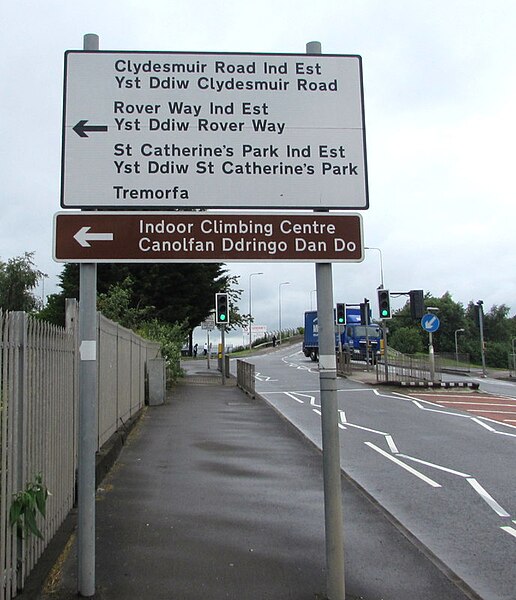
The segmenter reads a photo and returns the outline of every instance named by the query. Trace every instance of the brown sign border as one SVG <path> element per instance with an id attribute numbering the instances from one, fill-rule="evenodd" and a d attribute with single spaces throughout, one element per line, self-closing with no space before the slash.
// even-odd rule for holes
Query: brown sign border
<path id="1" fill-rule="evenodd" d="M 85 212 L 59 212 L 54 215 L 54 260 L 58 262 L 97 263 L 238 262 L 360 262 L 364 259 L 362 215 L 354 213 L 267 213 L 168 211 L 117 211 Z M 81 243 L 75 237 L 80 230 Z"/>

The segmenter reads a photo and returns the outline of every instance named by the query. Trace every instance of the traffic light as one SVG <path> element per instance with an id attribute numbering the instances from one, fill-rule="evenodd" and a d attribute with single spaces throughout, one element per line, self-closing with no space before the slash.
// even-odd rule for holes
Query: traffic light
<path id="1" fill-rule="evenodd" d="M 409 293 L 411 318 L 418 321 L 422 318 L 425 313 L 424 301 L 424 297 L 423 290 L 411 290 Z"/>
<path id="2" fill-rule="evenodd" d="M 336 324 L 339 325 L 345 325 L 346 323 L 346 304 L 344 303 L 337 303 L 336 306 Z"/>
<path id="3" fill-rule="evenodd" d="M 392 318 L 390 303 L 390 294 L 389 290 L 379 289 L 378 292 L 378 297 L 379 313 L 380 319 L 388 319 Z"/>
<path id="4" fill-rule="evenodd" d="M 215 322 L 218 324 L 225 324 L 229 323 L 229 314 L 228 293 L 216 293 L 215 300 L 216 309 L 215 314 Z"/>
<path id="5" fill-rule="evenodd" d="M 482 320 L 482 326 L 483 324 L 483 316 L 484 318 L 483 309 L 483 302 L 484 301 L 480 300 L 474 305 L 474 310 L 475 322 L 478 327 L 480 327 Z"/>
<path id="6" fill-rule="evenodd" d="M 369 301 L 368 299 L 364 299 L 364 303 L 360 303 L 360 313 L 361 325 L 369 325 L 370 323 L 370 316 Z"/>

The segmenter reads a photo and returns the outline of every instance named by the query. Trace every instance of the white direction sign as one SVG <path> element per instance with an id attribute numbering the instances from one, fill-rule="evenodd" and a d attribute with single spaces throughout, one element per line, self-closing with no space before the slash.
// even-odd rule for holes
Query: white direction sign
<path id="1" fill-rule="evenodd" d="M 367 177 L 361 60 L 359 56 L 336 55 L 161 53 L 154 52 L 68 51 L 65 56 L 61 206 L 77 208 L 192 208 L 293 208 L 368 209 Z"/>

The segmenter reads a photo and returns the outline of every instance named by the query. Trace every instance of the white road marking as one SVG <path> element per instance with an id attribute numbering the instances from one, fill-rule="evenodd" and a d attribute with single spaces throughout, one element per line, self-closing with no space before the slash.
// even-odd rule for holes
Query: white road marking
<path id="1" fill-rule="evenodd" d="M 413 457 L 403 454 L 399 454 L 400 457 L 411 460 L 418 463 L 438 469 L 451 474 L 466 478 L 471 478 L 471 475 L 466 474 L 434 463 L 429 462 Z"/>
<path id="2" fill-rule="evenodd" d="M 385 436 L 383 437 L 390 435 L 387 433 L 383 432 L 369 428 L 362 426 L 354 424 L 348 422 L 347 425 L 351 427 L 352 427 L 380 435 Z"/>
<path id="3" fill-rule="evenodd" d="M 406 470 L 413 475 L 414 475 L 429 485 L 433 487 L 438 488 L 442 487 L 441 485 L 418 471 L 407 465 L 398 459 L 389 454 L 385 451 L 370 442 L 364 442 L 365 444 L 396 464 Z"/>
<path id="4" fill-rule="evenodd" d="M 490 410 L 486 411 L 486 410 L 471 409 L 469 412 L 474 413 L 478 413 L 487 412 L 493 414 L 505 414 L 516 415 L 516 411 L 512 410 L 513 411 Z M 497 405 L 500 406 L 505 406 L 503 405 Z"/>
<path id="5" fill-rule="evenodd" d="M 289 392 L 284 392 L 285 395 L 291 398 L 301 404 L 304 404 L 304 401 L 298 398 L 291 393 Z"/>
<path id="6" fill-rule="evenodd" d="M 314 412 L 320 416 L 322 416 L 322 412 L 315 408 L 312 408 L 313 412 Z M 338 427 L 345 430 L 346 428 L 345 426 L 340 423 L 338 423 Z"/>
<path id="7" fill-rule="evenodd" d="M 456 405 L 479 406 L 487 407 L 491 406 L 500 407 L 512 407 L 516 409 L 516 407 L 514 404 L 506 403 L 493 403 L 475 402 L 470 401 L 468 402 L 451 400 L 453 401 L 444 401 L 443 399 L 442 403 L 445 404 Z M 492 410 L 487 412 L 493 412 Z M 469 411 L 472 412 L 474 411 Z"/>
<path id="8" fill-rule="evenodd" d="M 475 478 L 468 474 L 437 464 L 400 453 L 396 444 L 391 434 L 348 422 L 345 410 L 338 409 L 339 419 L 338 428 L 343 429 L 350 427 L 383 436 L 392 454 L 382 449 L 371 442 L 363 443 L 434 488 L 442 485 L 401 461 L 393 455 L 457 476 L 465 478 L 472 487 L 496 514 L 503 518 L 511 517 Z M 479 418 L 467 414 L 453 413 L 443 410 L 436 410 L 432 408 L 441 405 L 422 399 L 416 399 L 410 396 L 394 392 L 394 395 L 412 403 L 419 408 L 426 411 L 439 413 L 451 416 L 458 416 L 468 418 L 490 432 L 516 437 L 516 435 L 498 431 Z M 281 393 L 301 404 L 306 402 L 297 396 L 308 398 L 313 411 L 321 417 L 320 405 L 316 401 L 316 396 L 321 390 L 312 391 L 280 392 L 267 392 L 271 393 Z M 505 526 L 500 528 L 516 538 L 516 529 Z M 483 406 L 490 406 L 490 404 L 467 402 L 455 402 L 459 404 L 479 404 Z M 376 390 L 372 390 L 376 395 L 391 398 L 392 395 L 381 394 Z M 431 405 L 427 407 L 422 404 Z M 473 412 L 483 412 L 479 410 Z M 516 519 L 512 522 L 516 524 Z"/>
<path id="9" fill-rule="evenodd" d="M 510 526 L 501 526 L 500 528 L 505 531 L 511 535 L 516 538 L 516 529 Z"/>
<path id="10" fill-rule="evenodd" d="M 392 453 L 397 454 L 399 453 L 399 451 L 391 435 L 386 435 L 385 437 L 388 445 Z"/>
<path id="11" fill-rule="evenodd" d="M 510 517 L 510 514 L 505 511 L 494 499 L 481 485 L 476 479 L 472 478 L 467 478 L 468 482 L 488 505 L 492 510 L 502 517 Z"/>
<path id="12" fill-rule="evenodd" d="M 448 415 L 450 416 L 469 419 L 474 422 L 480 425 L 489 431 L 493 433 L 512 437 L 516 437 L 516 434 L 498 430 L 491 427 L 482 421 L 468 413 L 451 412 L 444 410 L 440 410 L 423 406 L 423 403 L 436 407 L 441 406 L 426 400 L 418 400 L 410 396 L 396 392 L 392 392 L 393 395 L 402 399 L 410 402 L 422 410 L 429 412 Z M 482 419 L 490 421 L 490 422 L 514 429 L 516 427 L 505 421 L 496 421 L 487 417 L 482 417 Z M 393 396 L 385 396 L 389 398 Z"/>
<path id="13" fill-rule="evenodd" d="M 275 382 L 279 381 L 277 379 L 273 379 L 269 376 L 262 375 L 262 374 L 258 372 L 259 373 L 255 373 L 255 379 L 262 382 Z"/>

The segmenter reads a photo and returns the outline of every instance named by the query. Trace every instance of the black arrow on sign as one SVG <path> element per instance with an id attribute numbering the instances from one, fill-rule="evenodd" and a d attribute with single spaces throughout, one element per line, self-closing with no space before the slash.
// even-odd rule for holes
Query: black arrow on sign
<path id="1" fill-rule="evenodd" d="M 81 120 L 73 127 L 73 131 L 80 137 L 88 137 L 87 132 L 108 132 L 108 126 L 104 125 L 86 125 L 87 120 Z"/>

